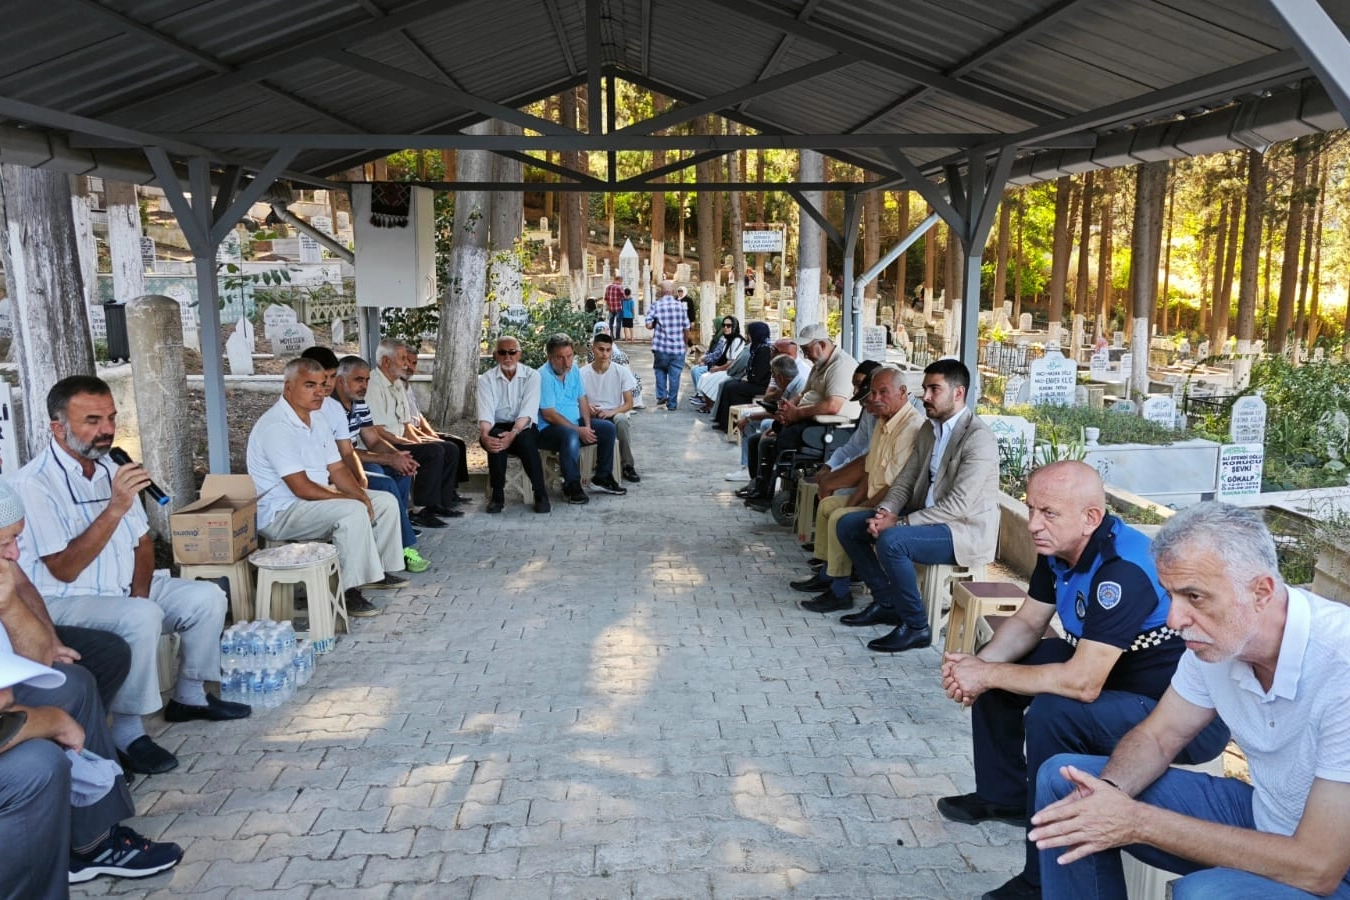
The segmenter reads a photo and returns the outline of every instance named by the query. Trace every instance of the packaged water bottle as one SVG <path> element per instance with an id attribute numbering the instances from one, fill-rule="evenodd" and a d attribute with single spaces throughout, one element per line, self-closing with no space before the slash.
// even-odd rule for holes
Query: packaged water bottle
<path id="1" fill-rule="evenodd" d="M 220 687 L 220 699 L 226 702 L 238 702 L 235 692 L 234 683 L 235 670 L 222 668 L 219 681 Z"/>
<path id="2" fill-rule="evenodd" d="M 234 657 L 235 626 L 232 625 L 222 633 L 220 641 L 220 666 L 222 674 L 222 692 L 224 689 L 224 673 L 237 668 L 237 662 Z"/>
<path id="3" fill-rule="evenodd" d="M 252 668 L 247 673 L 248 685 L 250 698 L 249 705 L 258 708 L 265 708 L 264 699 L 264 688 L 263 673 L 260 669 Z"/>

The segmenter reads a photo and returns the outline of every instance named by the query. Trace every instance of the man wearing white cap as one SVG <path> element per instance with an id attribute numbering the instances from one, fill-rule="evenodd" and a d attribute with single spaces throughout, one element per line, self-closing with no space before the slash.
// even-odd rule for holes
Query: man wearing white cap
<path id="1" fill-rule="evenodd" d="M 0 848 L 0 888 L 8 897 L 67 897 L 69 883 L 85 882 L 103 874 L 131 878 L 147 877 L 175 866 L 184 854 L 177 844 L 150 841 L 118 823 L 135 815 L 135 808 L 119 767 L 109 759 L 116 753 L 92 676 L 79 666 L 61 665 L 59 672 L 15 653 L 5 629 L 0 627 Z M 23 609 L 15 594 L 16 567 L 7 559 L 0 561 L 0 605 Z"/>
<path id="2" fill-rule="evenodd" d="M 133 771 L 154 774 L 175 768 L 177 760 L 145 734 L 141 717 L 161 708 L 156 658 L 160 633 L 177 632 L 182 640 L 182 659 L 173 697 L 163 711 L 168 721 L 235 719 L 250 715 L 250 708 L 206 694 L 203 683 L 219 680 L 219 640 L 227 604 L 224 593 L 213 583 L 170 578 L 167 570 L 155 571 L 153 541 L 138 495 L 152 480 L 139 464 L 108 464 L 118 412 L 107 384 L 93 376 L 71 376 L 55 384 L 46 398 L 52 431 L 52 442 L 17 473 L 11 482 L 24 504 L 27 526 L 17 531 L 20 566 L 41 596 L 55 624 L 91 627 L 116 633 L 131 646 L 132 663 L 128 677 L 111 702 L 113 738 L 123 759 Z"/>

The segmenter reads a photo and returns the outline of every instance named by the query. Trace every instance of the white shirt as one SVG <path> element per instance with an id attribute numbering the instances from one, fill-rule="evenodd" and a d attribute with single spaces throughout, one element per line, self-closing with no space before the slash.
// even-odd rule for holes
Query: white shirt
<path id="1" fill-rule="evenodd" d="M 636 378 L 628 367 L 612 362 L 603 374 L 595 370 L 592 363 L 581 368 L 581 375 L 585 396 L 589 402 L 603 410 L 615 409 L 623 405 L 623 392 L 635 392 L 637 387 Z"/>
<path id="2" fill-rule="evenodd" d="M 540 403 L 540 377 L 538 371 L 528 366 L 518 365 L 514 377 L 508 380 L 498 366 L 477 376 L 477 420 L 491 424 L 504 423 L 514 423 L 518 418 L 525 417 L 531 420 L 526 425 L 537 422 Z"/>
<path id="3" fill-rule="evenodd" d="M 1314 778 L 1350 783 L 1350 608 L 1289 587 L 1288 611 L 1271 691 L 1264 691 L 1248 663 L 1233 660 L 1206 664 L 1188 650 L 1180 658 L 1171 686 L 1182 698 L 1197 706 L 1214 709 L 1227 725 L 1247 759 L 1254 788 L 1253 815 L 1258 831 L 1291 836 L 1300 822 Z"/>
<path id="4" fill-rule="evenodd" d="M 346 409 L 334 397 L 330 396 L 324 399 L 323 404 L 318 414 L 330 427 L 335 441 L 344 440 L 351 441 L 351 431 Z"/>
<path id="5" fill-rule="evenodd" d="M 402 436 L 404 432 L 403 424 L 409 420 L 406 386 L 400 378 L 394 378 L 392 382 L 376 367 L 371 370 L 366 402 L 370 408 L 373 422 L 396 436 Z"/>
<path id="6" fill-rule="evenodd" d="M 20 567 L 46 599 L 85 596 L 129 596 L 135 561 L 135 547 L 148 531 L 148 522 L 140 500 L 134 501 L 97 557 L 68 584 L 54 577 L 40 558 L 65 550 L 106 509 L 112 495 L 111 480 L 119 467 L 105 458 L 96 462 L 92 478 L 85 478 L 80 462 L 53 442 L 16 473 L 11 483 L 21 498 L 25 509 L 25 530 L 19 535 Z"/>
<path id="7" fill-rule="evenodd" d="M 324 486 L 330 485 L 328 466 L 342 461 L 329 422 L 320 412 L 311 413 L 311 424 L 306 426 L 283 397 L 256 421 L 249 437 L 247 448 L 247 467 L 260 497 L 258 507 L 258 530 L 266 528 L 276 516 L 294 504 L 299 499 L 284 482 L 284 476 L 302 472 L 314 483 Z"/>
<path id="8" fill-rule="evenodd" d="M 935 502 L 935 495 L 937 483 L 937 478 L 941 463 L 955 425 L 962 417 L 968 413 L 968 407 L 962 405 L 957 412 L 944 422 L 930 421 L 934 430 L 935 440 L 929 463 L 930 484 L 925 499 L 924 508 L 933 506 Z"/>

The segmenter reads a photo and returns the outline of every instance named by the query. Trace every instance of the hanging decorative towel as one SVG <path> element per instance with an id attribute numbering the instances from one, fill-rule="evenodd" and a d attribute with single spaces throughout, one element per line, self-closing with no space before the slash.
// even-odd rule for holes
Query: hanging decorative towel
<path id="1" fill-rule="evenodd" d="M 385 228 L 406 227 L 409 221 L 412 185 L 393 183 L 376 183 L 372 185 L 370 223 L 375 226 Z"/>

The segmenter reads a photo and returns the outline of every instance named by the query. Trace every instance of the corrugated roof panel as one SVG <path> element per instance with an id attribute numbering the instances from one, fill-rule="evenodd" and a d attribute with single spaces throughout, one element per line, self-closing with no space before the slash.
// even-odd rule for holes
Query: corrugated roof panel
<path id="1" fill-rule="evenodd" d="M 891 0 L 829 0 L 810 19 L 865 40 L 874 40 L 883 47 L 900 53 L 911 61 L 946 71 L 1007 31 L 1040 15 L 1052 4 L 1051 0 L 1001 0 L 996 4 L 980 0 L 948 0 L 940 3 L 929 0 L 910 0 L 902 4 Z"/>
<path id="2" fill-rule="evenodd" d="M 995 60 L 985 65 L 980 74 L 985 83 L 993 87 L 1019 91 L 1021 96 L 1051 105 L 1071 114 L 1142 93 L 1146 90 L 1136 82 L 1097 67 L 1086 66 L 1056 50 L 1037 48 L 1017 58 Z M 1086 97 L 1101 98 L 1089 102 Z"/>

